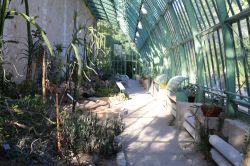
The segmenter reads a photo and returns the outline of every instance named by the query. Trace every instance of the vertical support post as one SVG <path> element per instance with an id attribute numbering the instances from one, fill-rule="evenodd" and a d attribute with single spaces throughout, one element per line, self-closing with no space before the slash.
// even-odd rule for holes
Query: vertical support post
<path id="1" fill-rule="evenodd" d="M 234 45 L 233 32 L 229 24 L 226 23 L 226 20 L 228 17 L 227 9 L 225 1 L 220 0 L 216 0 L 217 7 L 218 13 L 218 17 L 222 27 L 223 38 L 224 44 L 224 50 L 226 58 L 226 80 L 227 78 L 226 85 L 226 90 L 234 94 L 235 92 L 236 94 L 236 79 L 235 68 L 236 64 L 235 59 Z M 227 94 L 228 99 L 227 102 L 228 102 L 227 107 L 226 113 L 230 116 L 234 116 L 235 115 L 235 111 L 232 104 L 231 99 L 235 98 L 235 95 L 229 94 Z"/>
<path id="2" fill-rule="evenodd" d="M 157 65 L 156 65 L 154 60 L 156 59 L 153 57 L 157 56 L 159 57 L 161 56 L 159 45 L 160 44 L 156 42 L 156 37 L 154 33 L 155 32 L 149 32 L 151 31 L 147 28 L 149 27 L 150 27 L 150 26 L 147 21 L 148 20 L 142 19 L 142 23 L 147 26 L 144 27 L 146 32 L 148 35 L 148 39 L 146 40 L 149 40 L 143 44 L 148 44 L 148 42 L 151 44 L 151 50 L 153 51 L 150 51 L 150 58 L 152 58 L 152 69 L 151 69 L 154 73 L 154 70 Z"/>
<path id="3" fill-rule="evenodd" d="M 197 83 L 201 86 L 203 87 L 204 85 L 204 74 L 205 76 L 204 67 L 204 62 L 202 48 L 202 44 L 201 39 L 198 35 L 199 30 L 196 21 L 196 15 L 193 7 L 191 3 L 192 3 L 191 0 L 184 0 L 183 3 L 186 10 L 191 27 L 194 43 L 195 52 L 196 56 L 197 66 Z M 200 88 L 198 88 L 198 92 L 196 96 L 196 101 L 199 102 L 201 101 L 202 97 L 202 89 Z"/>
<path id="4" fill-rule="evenodd" d="M 125 73 L 127 76 L 127 56 L 129 55 L 125 55 Z"/>
<path id="5" fill-rule="evenodd" d="M 59 116 L 59 112 L 58 97 L 58 93 L 56 93 L 56 119 L 57 133 L 57 146 L 58 154 L 61 154 L 61 147 L 60 138 L 61 140 L 60 136 L 60 132 L 59 129 L 60 131 L 59 124 L 60 126 Z"/>
<path id="6" fill-rule="evenodd" d="M 174 2 L 170 1 L 168 3 L 170 13 L 172 17 L 174 23 L 173 27 L 174 26 L 177 33 L 177 37 L 180 42 L 182 40 L 180 28 L 181 27 L 179 21 L 178 23 L 178 18 L 174 9 L 172 5 L 173 5 L 172 3 Z M 178 47 L 180 47 L 180 55 L 183 66 L 182 64 L 181 68 L 181 72 L 182 76 L 187 76 L 187 70 L 186 72 L 187 66 L 186 68 L 187 64 L 185 58 L 185 50 L 183 44 L 182 44 Z"/>
<path id="7" fill-rule="evenodd" d="M 176 73 L 174 69 L 176 68 L 173 67 L 175 62 L 174 59 L 174 53 L 172 48 L 170 48 L 171 46 L 171 41 L 169 40 L 172 40 L 171 37 L 172 35 L 171 34 L 165 18 L 163 16 L 162 20 L 163 19 L 162 21 L 164 28 L 163 34 L 165 35 L 165 42 L 168 44 L 166 44 L 168 48 L 169 55 L 168 55 L 170 59 L 170 65 L 168 67 L 168 74 L 170 69 L 171 69 L 170 73 L 172 78 L 174 75 L 175 77 L 175 73 Z M 167 38 L 168 40 L 166 40 Z"/>

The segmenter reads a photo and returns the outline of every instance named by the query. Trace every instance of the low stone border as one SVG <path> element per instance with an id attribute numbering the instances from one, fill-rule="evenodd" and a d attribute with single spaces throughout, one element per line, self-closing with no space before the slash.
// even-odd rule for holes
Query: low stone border
<path id="1" fill-rule="evenodd" d="M 116 162 L 117 166 L 126 166 L 127 164 L 126 158 L 125 155 L 123 147 L 124 149 L 124 145 L 122 141 L 122 137 L 120 135 L 116 137 L 115 136 L 115 141 L 119 144 L 117 145 L 121 147 L 121 150 L 118 154 L 117 152 Z"/>
<path id="2" fill-rule="evenodd" d="M 126 166 L 126 160 L 125 155 L 123 151 L 119 152 L 117 155 L 116 162 L 118 166 Z"/>
<path id="3" fill-rule="evenodd" d="M 115 138 L 115 139 L 118 144 L 118 145 L 122 147 L 122 149 L 118 154 L 117 152 L 116 162 L 117 166 L 126 166 L 127 164 L 127 163 L 124 151 L 124 145 L 122 139 L 122 138 L 120 135 Z M 123 108 L 121 111 L 120 115 L 119 113 L 120 118 L 122 118 L 122 119 L 126 116 L 127 116 L 129 112 L 127 108 Z"/>

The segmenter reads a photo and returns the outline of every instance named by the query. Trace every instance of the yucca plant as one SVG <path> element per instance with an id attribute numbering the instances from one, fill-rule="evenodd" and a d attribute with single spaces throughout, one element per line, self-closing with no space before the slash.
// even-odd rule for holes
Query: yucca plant
<path id="1" fill-rule="evenodd" d="M 11 0 L 1 0 L 0 5 L 0 77 L 1 75 L 0 82 L 1 89 L 3 86 L 5 71 L 3 67 L 3 48 L 4 42 L 5 42 L 3 38 L 4 34 L 3 33 L 5 20 L 9 18 L 13 18 L 15 16 L 19 16 L 25 20 L 26 20 L 27 24 L 28 36 L 28 53 L 30 54 L 32 50 L 33 44 L 32 38 L 30 30 L 30 26 L 32 25 L 36 28 L 37 32 L 41 35 L 42 41 L 44 42 L 48 49 L 51 55 L 54 56 L 54 52 L 52 47 L 44 30 L 36 23 L 36 18 L 38 17 L 33 17 L 29 16 L 28 0 L 22 1 L 22 3 L 25 2 L 26 10 L 26 12 L 25 13 L 16 11 L 17 10 L 11 9 L 9 7 L 10 2 L 11 4 Z M 30 75 L 29 73 L 30 73 L 29 69 L 27 69 L 27 74 Z M 30 64 L 31 60 L 29 58 L 28 60 L 28 64 Z"/>

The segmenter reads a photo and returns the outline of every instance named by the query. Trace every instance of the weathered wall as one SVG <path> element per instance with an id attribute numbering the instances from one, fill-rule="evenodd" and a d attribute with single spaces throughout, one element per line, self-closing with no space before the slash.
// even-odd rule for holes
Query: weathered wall
<path id="1" fill-rule="evenodd" d="M 74 11 L 77 11 L 78 15 L 78 23 L 88 25 L 92 25 L 96 22 L 94 18 L 82 0 L 32 0 L 30 2 L 29 0 L 30 16 L 38 16 L 37 21 L 41 27 L 45 30 L 49 39 L 52 44 L 63 44 L 63 46 L 67 46 L 70 41 L 72 37 L 73 25 L 73 19 Z M 19 44 L 8 44 L 5 50 L 6 53 L 5 58 L 6 61 L 11 63 L 5 66 L 6 69 L 14 74 L 14 79 L 17 83 L 25 79 L 26 68 L 27 59 L 21 54 L 23 49 L 27 48 L 26 44 L 27 42 L 27 38 L 26 23 L 21 17 L 16 17 L 13 19 L 6 21 L 4 34 L 5 34 L 4 38 L 19 41 Z M 24 5 L 20 5 L 21 0 L 18 1 L 12 1 L 10 5 L 12 9 L 13 8 L 19 11 L 25 11 Z"/>

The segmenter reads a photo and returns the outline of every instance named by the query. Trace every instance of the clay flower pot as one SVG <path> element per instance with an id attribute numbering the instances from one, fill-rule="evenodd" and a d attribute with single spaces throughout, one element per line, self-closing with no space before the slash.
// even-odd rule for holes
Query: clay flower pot
<path id="1" fill-rule="evenodd" d="M 221 112 L 222 112 L 222 108 L 218 106 L 214 105 L 209 105 L 203 104 L 201 107 L 201 111 L 202 111 L 204 116 L 209 117 L 218 117 Z"/>

